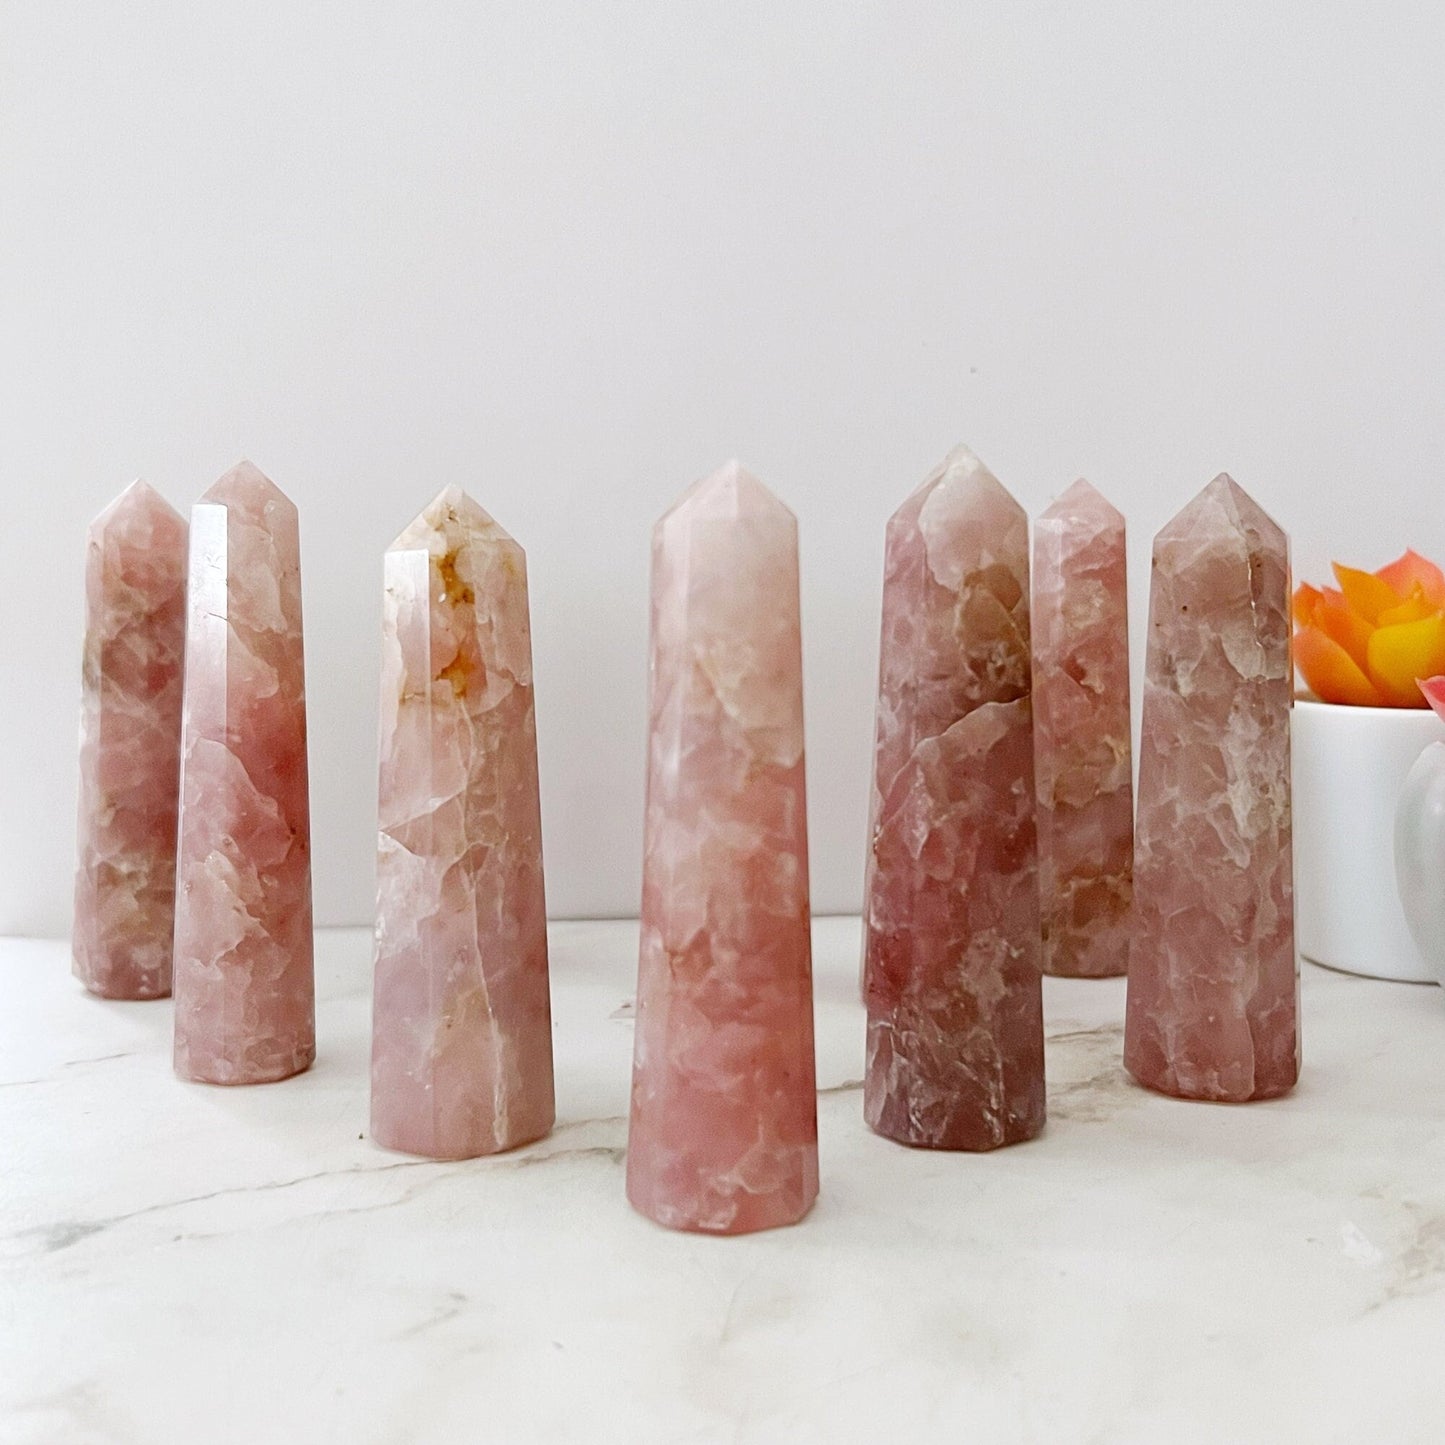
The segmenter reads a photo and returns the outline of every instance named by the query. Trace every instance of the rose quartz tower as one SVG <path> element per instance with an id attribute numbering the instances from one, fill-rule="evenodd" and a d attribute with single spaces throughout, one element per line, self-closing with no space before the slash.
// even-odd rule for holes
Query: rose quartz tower
<path id="1" fill-rule="evenodd" d="M 733 462 L 694 487 L 659 521 L 652 540 L 650 735 L 639 977 L 627 1189 L 634 1207 L 672 1228 L 734 1234 L 794 1223 L 809 1210 L 818 1188 L 797 539 L 796 519 L 755 477 Z"/>
<path id="2" fill-rule="evenodd" d="M 133 1000 L 160 998 L 170 993 L 174 897 L 187 546 L 186 522 L 144 481 L 137 481 L 93 521 L 88 537 L 81 733 L 78 850 L 73 937 L 73 971 L 87 989 L 104 997 Z"/>
<path id="3" fill-rule="evenodd" d="M 175 946 L 175 1067 L 183 1078 L 222 1084 L 251 1084 L 281 1079 L 309 1067 L 315 1054 L 309 810 L 298 524 L 294 505 L 251 464 L 243 462 L 216 482 L 192 511 Z"/>
<path id="4" fill-rule="evenodd" d="M 386 1147 L 441 1159 L 495 1153 L 542 1137 L 554 1122 L 554 1102 L 548 964 L 526 563 L 523 549 L 463 491 L 449 487 L 405 530 L 385 555 L 378 874 L 371 1108 L 372 1136 Z"/>
<path id="5" fill-rule="evenodd" d="M 1100 977 L 1127 973 L 1133 861 L 1133 817 L 1125 524 L 1123 516 L 1088 483 L 1080 478 L 1041 516 L 1035 526 L 1032 616 L 1037 813 L 1044 972 L 1063 976 Z"/>
<path id="6" fill-rule="evenodd" d="M 1030 679 L 1028 525 L 1023 510 L 972 452 L 958 447 L 894 515 L 887 529 L 872 837 L 866 888 L 864 987 L 868 1017 L 864 1115 L 875 1131 L 906 1144 L 941 1149 L 985 1150 L 1033 1137 L 1044 1123 L 1045 1095 Z"/>
<path id="7" fill-rule="evenodd" d="M 1236 1102 L 1281 1095 L 1294 1086 L 1300 1065 L 1292 893 L 1290 735 L 1292 688 L 1289 562 L 1287 536 L 1228 476 L 1220 475 L 1158 535 L 1154 543 L 1148 657 L 1140 761 L 1134 932 L 1129 971 L 1125 1063 L 1141 1084 L 1180 1097 Z"/>

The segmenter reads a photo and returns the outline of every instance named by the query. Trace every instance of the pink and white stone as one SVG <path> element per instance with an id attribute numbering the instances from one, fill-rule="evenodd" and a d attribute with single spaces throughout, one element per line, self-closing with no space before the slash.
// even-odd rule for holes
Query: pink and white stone
<path id="1" fill-rule="evenodd" d="M 383 1146 L 429 1157 L 464 1158 L 509 1149 L 544 1136 L 554 1121 L 553 1058 L 527 576 L 524 550 L 467 494 L 452 486 L 423 511 L 385 553 L 378 870 L 371 1104 L 371 1134 Z"/>
<path id="2" fill-rule="evenodd" d="M 1152 1088 L 1185 1098 L 1237 1102 L 1283 1095 L 1297 1080 L 1300 1052 L 1292 886 L 1290 736 L 1292 688 L 1289 545 L 1285 534 L 1231 478 L 1221 474 L 1157 535 L 1154 545 L 1147 674 L 1144 694 L 1136 841 L 1135 920 L 1128 984 L 1124 1061 L 1135 1079 Z"/>
<path id="3" fill-rule="evenodd" d="M 146 483 L 138 480 L 93 521 L 87 540 L 77 867 L 72 945 L 73 971 L 89 991 L 108 998 L 134 1000 L 161 998 L 171 992 L 187 540 L 186 521 Z"/>
<path id="4" fill-rule="evenodd" d="M 639 975 L 627 1182 L 628 1198 L 639 1211 L 668 1227 L 733 1235 L 793 1223 L 809 1211 L 818 1187 L 797 533 L 794 515 L 735 462 L 691 488 L 655 528 L 652 547 L 650 732 Z"/>
<path id="5" fill-rule="evenodd" d="M 1029 555 L 1027 515 L 976 456 L 958 447 L 894 515 L 887 529 L 872 834 L 866 886 L 864 989 L 868 1017 L 864 1109 L 870 1127 L 899 1142 L 929 1148 L 983 1150 L 1032 1138 L 1045 1122 L 1045 1094 L 1029 638 Z"/>
<path id="6" fill-rule="evenodd" d="M 1035 527 L 1032 616 L 1037 816 L 1044 972 L 1060 976 L 1101 977 L 1127 973 L 1133 861 L 1133 815 L 1125 522 L 1121 514 L 1085 480 L 1079 479 L 1039 518 Z"/>
<path id="7" fill-rule="evenodd" d="M 253 465 L 243 462 L 220 479 L 193 509 L 191 517 L 175 949 L 175 1068 L 182 1078 L 225 1085 L 276 1081 L 308 1068 L 315 1055 L 309 806 L 298 522 L 295 506 Z"/>

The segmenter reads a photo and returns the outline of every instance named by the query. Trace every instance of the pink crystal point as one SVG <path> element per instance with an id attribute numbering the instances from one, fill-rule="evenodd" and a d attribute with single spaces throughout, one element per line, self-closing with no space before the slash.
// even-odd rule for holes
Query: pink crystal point
<path id="1" fill-rule="evenodd" d="M 1044 1065 L 1030 681 L 1028 528 L 1025 512 L 972 453 L 958 447 L 894 515 L 887 529 L 872 841 L 865 902 L 865 997 L 868 1013 L 865 1118 L 875 1131 L 909 1145 L 979 1151 L 1031 1138 L 1045 1122 Z"/>
<path id="2" fill-rule="evenodd" d="M 279 1080 L 308 1067 L 315 1055 L 309 810 L 298 524 L 295 506 L 256 467 L 244 462 L 222 477 L 192 510 L 175 947 L 175 1068 L 183 1078 L 229 1085 Z"/>
<path id="3" fill-rule="evenodd" d="M 138 480 L 95 519 L 88 533 L 77 868 L 73 936 L 73 971 L 87 989 L 106 998 L 135 1000 L 160 998 L 171 991 L 171 974 L 186 574 L 186 522 L 148 484 Z"/>
<path id="4" fill-rule="evenodd" d="M 1122 515 L 1087 482 L 1079 479 L 1041 516 L 1035 527 L 1033 591 L 1034 707 L 1040 885 L 1044 971 L 1060 976 L 1099 977 L 1127 973 L 1133 860 L 1133 817 L 1125 524 Z"/>
<path id="5" fill-rule="evenodd" d="M 1299 1043 L 1292 893 L 1290 735 L 1292 690 L 1289 558 L 1287 536 L 1232 479 L 1222 474 L 1157 535 L 1154 543 L 1147 675 L 1143 703 L 1135 882 L 1135 918 L 1128 987 L 1124 1062 L 1137 1081 L 1185 1098 L 1239 1102 L 1287 1093 L 1299 1074 Z"/>
<path id="6" fill-rule="evenodd" d="M 691 489 L 655 528 L 652 554 L 650 736 L 639 976 L 627 1188 L 633 1206 L 672 1228 L 734 1234 L 794 1223 L 809 1210 L 818 1188 L 797 536 L 796 518 L 750 474 L 733 462 Z"/>
<path id="7" fill-rule="evenodd" d="M 548 963 L 526 562 L 523 549 L 460 489 L 444 490 L 397 539 L 385 557 L 378 876 L 371 1110 L 372 1136 L 386 1147 L 437 1158 L 464 1158 L 509 1149 L 541 1137 L 553 1126 L 554 1102 Z"/>

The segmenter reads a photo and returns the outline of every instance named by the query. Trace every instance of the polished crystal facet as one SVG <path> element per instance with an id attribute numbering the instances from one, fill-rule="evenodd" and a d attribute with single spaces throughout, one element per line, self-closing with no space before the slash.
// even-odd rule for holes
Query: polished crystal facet
<path id="1" fill-rule="evenodd" d="M 639 978 L 627 1189 L 634 1207 L 670 1228 L 734 1234 L 793 1223 L 810 1208 L 818 1188 L 797 536 L 794 515 L 735 462 L 694 487 L 659 523 L 653 537 L 651 627 L 651 715 Z"/>
<path id="2" fill-rule="evenodd" d="M 1035 527 L 1032 623 L 1034 660 L 1033 689 L 1044 971 L 1061 976 L 1100 977 L 1127 972 L 1133 859 L 1133 814 L 1125 525 L 1123 517 L 1087 482 L 1079 479 L 1038 520 Z"/>
<path id="3" fill-rule="evenodd" d="M 523 549 L 462 491 L 449 487 L 407 528 L 385 555 L 378 874 L 371 1108 L 372 1136 L 387 1147 L 438 1158 L 460 1158 L 506 1150 L 544 1135 L 554 1119 L 552 1039 L 526 561 Z"/>
<path id="4" fill-rule="evenodd" d="M 87 546 L 77 871 L 72 942 L 74 974 L 94 993 L 115 999 L 153 999 L 171 992 L 187 540 L 186 522 L 144 481 L 137 481 L 93 522 Z"/>
<path id="5" fill-rule="evenodd" d="M 1125 1063 L 1138 1081 L 1169 1094 L 1205 1100 L 1240 1101 L 1277 1096 L 1294 1086 L 1300 1065 L 1292 891 L 1290 733 L 1292 690 L 1289 559 L 1287 536 L 1228 476 L 1221 475 L 1155 537 L 1139 780 L 1134 932 L 1129 971 Z"/>
<path id="6" fill-rule="evenodd" d="M 894 514 L 887 531 L 872 830 L 866 893 L 864 987 L 868 1018 L 864 1113 L 873 1129 L 902 1143 L 935 1148 L 981 1150 L 1031 1138 L 1045 1122 L 1044 1068 L 1030 679 L 1028 529 L 1025 513 L 973 453 L 959 447 Z"/>
<path id="7" fill-rule="evenodd" d="M 308 1067 L 315 1055 L 309 804 L 298 524 L 295 506 L 254 466 L 244 462 L 216 482 L 191 513 L 175 954 L 175 1067 L 184 1079 L 226 1084 L 260 1083 L 284 1078 Z"/>

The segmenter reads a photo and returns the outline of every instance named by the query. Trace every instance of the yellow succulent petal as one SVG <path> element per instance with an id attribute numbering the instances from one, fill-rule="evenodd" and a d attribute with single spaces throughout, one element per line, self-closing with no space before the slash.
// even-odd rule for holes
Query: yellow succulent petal
<path id="1" fill-rule="evenodd" d="M 1306 684 L 1316 697 L 1325 702 L 1363 706 L 1383 706 L 1385 700 L 1346 650 L 1317 627 L 1307 626 L 1297 631 L 1294 638 L 1294 661 Z"/>
<path id="2" fill-rule="evenodd" d="M 1423 700 L 1416 680 L 1445 673 L 1445 617 L 1437 613 L 1428 617 L 1378 628 L 1369 639 L 1366 667 L 1371 679 L 1390 705 L 1402 707 L 1418 707 Z"/>
<path id="3" fill-rule="evenodd" d="M 1369 623 L 1377 623 L 1380 613 L 1399 604 L 1401 599 L 1387 581 L 1371 573 L 1334 563 L 1333 569 L 1347 603 Z"/>
<path id="4" fill-rule="evenodd" d="M 1416 583 L 1407 597 L 1397 605 L 1381 611 L 1376 620 L 1376 626 L 1383 627 L 1399 623 L 1419 621 L 1439 612 L 1440 608 L 1438 604 L 1432 604 L 1421 585 Z"/>

